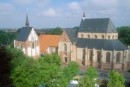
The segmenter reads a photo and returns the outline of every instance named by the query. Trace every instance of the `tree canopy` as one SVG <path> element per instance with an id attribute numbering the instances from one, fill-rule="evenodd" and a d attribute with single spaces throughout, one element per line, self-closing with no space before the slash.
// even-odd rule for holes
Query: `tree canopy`
<path id="1" fill-rule="evenodd" d="M 51 29 L 46 32 L 46 34 L 57 35 L 61 35 L 63 31 L 60 27 L 56 27 L 58 28 Z"/>
<path id="2" fill-rule="evenodd" d="M 13 43 L 14 39 L 16 38 L 16 34 L 14 33 L 9 32 L 5 32 L 0 30 L 0 44 L 1 44 L 7 45 Z"/>
<path id="3" fill-rule="evenodd" d="M 119 27 L 117 28 L 119 36 L 119 40 L 125 44 L 128 45 L 130 45 L 130 27 L 128 26 L 121 26 L 123 27 Z"/>
<path id="4" fill-rule="evenodd" d="M 64 68 L 64 73 L 65 77 L 69 80 L 68 81 L 72 80 L 73 77 L 79 73 L 79 66 L 76 62 L 72 61 Z"/>
<path id="5" fill-rule="evenodd" d="M 97 78 L 98 74 L 97 70 L 95 70 L 97 69 L 93 67 L 89 67 L 86 71 L 86 72 L 81 79 L 78 86 L 81 87 L 95 87 L 96 80 L 95 79 Z"/>
<path id="6" fill-rule="evenodd" d="M 108 87 L 125 87 L 125 80 L 123 76 L 118 72 L 114 71 L 110 71 L 109 74 L 109 78 Z"/>
<path id="7" fill-rule="evenodd" d="M 61 66 L 61 62 L 59 56 L 55 54 L 51 54 L 51 55 L 48 54 L 36 60 L 28 57 L 29 58 L 24 58 L 20 63 L 22 64 L 17 65 L 18 66 L 14 68 L 11 74 L 11 77 L 13 81 L 13 85 L 17 87 L 35 87 L 41 85 L 46 85 L 48 87 L 66 87 L 67 83 L 66 79 L 65 79 L 63 74 L 63 70 Z M 15 62 L 19 63 L 18 62 L 15 58 L 12 63 L 12 65 L 13 63 L 15 67 L 16 66 Z"/>
<path id="8" fill-rule="evenodd" d="M 11 87 L 11 81 L 10 77 L 11 63 L 11 58 L 10 54 L 7 53 L 5 47 L 1 47 L 0 45 L 0 87 Z"/>

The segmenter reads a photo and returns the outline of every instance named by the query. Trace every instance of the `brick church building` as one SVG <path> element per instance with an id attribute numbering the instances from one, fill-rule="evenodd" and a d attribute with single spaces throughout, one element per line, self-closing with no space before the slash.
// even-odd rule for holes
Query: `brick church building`
<path id="1" fill-rule="evenodd" d="M 14 42 L 14 47 L 21 49 L 26 55 L 36 58 L 40 56 L 41 54 L 53 52 L 57 52 L 59 56 L 60 56 L 63 63 L 67 64 L 71 61 L 75 61 L 81 66 L 87 66 L 85 67 L 93 66 L 99 69 L 103 69 L 108 70 L 112 69 L 119 70 L 127 70 L 130 65 L 130 59 L 129 54 L 128 47 L 121 43 L 118 39 L 118 34 L 117 30 L 112 22 L 110 18 L 97 18 L 87 19 L 85 18 L 85 14 L 84 12 L 80 25 L 78 29 L 62 29 L 64 30 L 61 36 L 45 35 L 40 35 L 38 36 L 34 28 L 29 26 L 28 17 L 26 17 L 26 22 L 25 27 L 20 28 L 18 33 L 19 33 L 17 38 Z M 55 40 L 52 39 L 55 38 Z M 45 41 L 45 45 L 44 43 Z"/>

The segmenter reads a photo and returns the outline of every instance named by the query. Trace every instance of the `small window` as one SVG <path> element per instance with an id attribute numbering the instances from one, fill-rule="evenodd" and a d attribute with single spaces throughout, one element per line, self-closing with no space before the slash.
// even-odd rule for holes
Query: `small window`
<path id="1" fill-rule="evenodd" d="M 90 35 L 88 35 L 88 38 L 90 38 Z"/>
<path id="2" fill-rule="evenodd" d="M 104 35 L 102 35 L 102 39 L 104 39 Z"/>
<path id="3" fill-rule="evenodd" d="M 31 41 L 35 41 L 35 38 L 34 37 L 30 38 L 33 40 Z"/>
<path id="4" fill-rule="evenodd" d="M 81 34 L 81 38 L 84 38 L 83 34 Z"/>
<path id="5" fill-rule="evenodd" d="M 35 44 L 33 42 L 32 44 L 32 48 L 34 49 L 35 48 Z"/>
<path id="6" fill-rule="evenodd" d="M 97 35 L 95 35 L 96 40 L 97 39 Z"/>
<path id="7" fill-rule="evenodd" d="M 108 36 L 108 39 L 110 39 L 110 36 Z"/>

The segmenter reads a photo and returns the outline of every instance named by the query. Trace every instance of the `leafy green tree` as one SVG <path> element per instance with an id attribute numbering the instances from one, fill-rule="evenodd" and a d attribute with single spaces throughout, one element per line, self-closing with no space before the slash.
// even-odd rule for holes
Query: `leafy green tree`
<path id="1" fill-rule="evenodd" d="M 125 80 L 123 76 L 118 72 L 114 71 L 110 71 L 109 74 L 109 79 L 110 79 L 108 83 L 108 87 L 125 87 Z"/>
<path id="2" fill-rule="evenodd" d="M 14 39 L 16 38 L 16 34 L 14 33 L 9 32 L 5 32 L 0 30 L 0 44 L 8 45 L 13 43 Z"/>
<path id="3" fill-rule="evenodd" d="M 8 47 L 6 47 L 6 52 L 10 55 L 12 59 L 11 62 L 12 66 L 12 70 L 16 68 L 18 66 L 22 65 L 23 63 L 23 62 L 27 56 L 24 55 L 22 51 L 16 48 Z"/>
<path id="4" fill-rule="evenodd" d="M 11 57 L 6 51 L 5 47 L 1 47 L 0 45 L 0 87 L 11 87 L 11 81 L 10 77 L 11 63 Z"/>
<path id="5" fill-rule="evenodd" d="M 73 77 L 79 73 L 79 66 L 76 62 L 72 61 L 64 68 L 64 73 L 65 77 L 69 80 L 68 81 L 72 80 Z"/>
<path id="6" fill-rule="evenodd" d="M 130 45 L 130 27 L 128 26 L 124 26 L 117 28 L 119 35 L 119 40 L 123 42 L 124 44 L 129 45 Z"/>
<path id="7" fill-rule="evenodd" d="M 34 67 L 35 64 L 33 60 L 27 59 L 24 61 L 23 60 L 23 64 L 18 66 L 13 70 L 15 71 L 11 73 L 11 77 L 13 81 L 13 86 L 18 87 L 36 87 L 38 84 L 39 83 L 38 78 L 39 78 L 38 75 L 37 71 L 35 70 L 37 70 L 35 65 Z"/>
<path id="8" fill-rule="evenodd" d="M 61 63 L 60 56 L 59 56 L 55 53 L 51 53 L 53 54 L 46 54 L 41 57 L 44 59 L 44 62 L 51 64 L 53 63 L 59 66 L 61 66 Z"/>
<path id="9" fill-rule="evenodd" d="M 58 55 L 56 54 L 47 54 L 45 55 L 38 60 L 37 65 L 36 65 L 38 70 L 36 71 L 39 71 L 38 77 L 43 77 L 38 81 L 42 81 L 40 83 L 42 84 L 43 83 L 47 85 L 49 87 L 67 87 L 68 83 L 67 83 L 66 79 L 63 74 L 63 70 L 61 66 L 61 61 Z"/>
<path id="10" fill-rule="evenodd" d="M 37 87 L 41 85 L 46 85 L 48 87 L 67 87 L 68 83 L 67 84 L 67 79 L 64 77 L 63 70 L 61 66 L 61 62 L 59 56 L 56 54 L 47 54 L 42 57 L 36 60 L 35 60 L 31 58 L 22 56 L 24 57 L 22 61 L 23 62 L 20 62 L 21 64 L 16 65 L 14 64 L 16 63 L 12 62 L 15 66 L 11 73 L 11 77 L 13 81 L 13 85 L 16 87 Z M 15 60 L 14 61 L 18 63 L 19 63 L 19 61 Z"/>
<path id="11" fill-rule="evenodd" d="M 56 27 L 58 28 L 51 29 L 46 32 L 46 34 L 57 35 L 61 35 L 63 31 L 60 27 Z"/>
<path id="12" fill-rule="evenodd" d="M 96 80 L 94 79 L 96 79 L 98 75 L 97 70 L 93 67 L 89 67 L 86 71 L 86 72 L 82 78 L 81 79 L 79 83 L 79 87 L 94 87 L 96 82 Z"/>

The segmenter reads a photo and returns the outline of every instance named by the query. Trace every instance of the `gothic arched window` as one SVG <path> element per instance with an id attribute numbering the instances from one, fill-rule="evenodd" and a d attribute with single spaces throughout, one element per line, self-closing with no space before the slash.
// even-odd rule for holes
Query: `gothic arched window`
<path id="1" fill-rule="evenodd" d="M 107 52 L 106 55 L 106 62 L 110 62 L 110 52 Z"/>
<path id="2" fill-rule="evenodd" d="M 121 54 L 119 51 L 116 55 L 116 62 L 120 62 Z"/>

